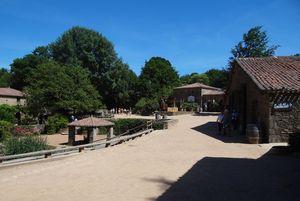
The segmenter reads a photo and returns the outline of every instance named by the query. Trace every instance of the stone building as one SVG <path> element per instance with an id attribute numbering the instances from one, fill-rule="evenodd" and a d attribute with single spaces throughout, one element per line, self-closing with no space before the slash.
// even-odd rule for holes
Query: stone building
<path id="1" fill-rule="evenodd" d="M 240 131 L 245 134 L 247 124 L 257 124 L 260 130 L 260 134 L 263 142 L 284 142 L 288 140 L 290 134 L 298 132 L 300 128 L 300 102 L 299 98 L 300 94 L 300 57 L 266 57 L 264 58 L 240 58 L 235 61 L 231 74 L 231 80 L 226 95 L 226 102 L 230 111 L 235 110 L 238 112 L 238 119 Z"/>
<path id="2" fill-rule="evenodd" d="M 0 88 L 0 104 L 5 104 L 13 106 L 16 105 L 24 105 L 25 103 L 25 98 L 24 94 L 20 91 L 10 88 Z"/>
<path id="3" fill-rule="evenodd" d="M 223 103 L 224 97 L 224 92 L 222 89 L 213 87 L 199 83 L 192 83 L 194 84 L 190 84 L 178 87 L 173 90 L 173 97 L 175 101 L 178 106 L 182 104 L 184 102 L 194 102 L 198 104 L 199 106 L 203 106 L 204 104 L 208 104 L 208 106 L 214 102 L 216 102 L 220 105 L 224 104 Z"/>

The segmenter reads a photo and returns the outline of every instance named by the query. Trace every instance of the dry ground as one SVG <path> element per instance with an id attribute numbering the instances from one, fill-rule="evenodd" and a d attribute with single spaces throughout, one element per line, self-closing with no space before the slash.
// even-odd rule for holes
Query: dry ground
<path id="1" fill-rule="evenodd" d="M 272 145 L 268 144 L 262 145 L 252 145 L 243 143 L 243 139 L 238 137 L 221 137 L 216 134 L 215 124 L 216 116 L 199 116 L 186 115 L 177 117 L 179 122 L 168 130 L 158 131 L 114 147 L 89 152 L 61 159 L 51 160 L 6 168 L 0 168 L 0 200 L 7 201 L 16 200 L 45 201 L 50 200 L 75 201 L 90 200 L 132 201 L 149 200 L 172 201 L 183 200 L 198 201 L 240 200 L 298 200 L 292 198 L 299 194 L 295 182 L 299 180 L 299 158 L 292 156 L 280 156 L 266 155 Z"/>

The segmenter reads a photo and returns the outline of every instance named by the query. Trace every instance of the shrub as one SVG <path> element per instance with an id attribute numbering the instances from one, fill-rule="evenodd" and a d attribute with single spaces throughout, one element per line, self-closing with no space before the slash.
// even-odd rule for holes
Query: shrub
<path id="1" fill-rule="evenodd" d="M 10 122 L 4 121 L 0 121 L 0 141 L 3 141 L 11 137 L 12 136 L 11 131 L 13 126 Z"/>
<path id="2" fill-rule="evenodd" d="M 37 151 L 44 150 L 48 149 L 49 147 L 46 142 L 47 141 L 39 136 L 25 136 L 27 137 L 23 137 L 19 138 L 15 137 L 10 138 L 5 141 L 4 142 L 4 154 L 7 155 L 11 155 L 25 153 Z"/>
<path id="3" fill-rule="evenodd" d="M 216 101 L 214 101 L 211 106 L 210 110 L 213 112 L 216 112 L 221 111 L 220 104 Z"/>
<path id="4" fill-rule="evenodd" d="M 66 127 L 68 123 L 68 119 L 66 117 L 58 115 L 53 115 L 55 116 L 52 116 L 48 118 L 45 126 L 45 130 L 44 132 L 48 134 L 52 134 L 56 133 L 61 129 Z"/>
<path id="5" fill-rule="evenodd" d="M 153 122 L 152 128 L 155 130 L 163 130 L 163 122 L 159 122 L 155 121 L 157 122 Z"/>
<path id="6" fill-rule="evenodd" d="M 114 129 L 114 133 L 115 135 L 119 135 L 127 131 L 128 130 L 144 124 L 148 121 L 144 119 L 116 119 L 118 120 L 113 120 L 114 124 L 115 122 Z M 141 128 L 142 130 L 142 127 Z"/>
<path id="7" fill-rule="evenodd" d="M 35 134 L 39 133 L 38 132 L 38 130 L 32 126 L 28 125 L 19 125 L 15 126 L 12 130 L 12 134 L 16 137 L 20 137 L 27 136 Z"/>
<path id="8" fill-rule="evenodd" d="M 5 121 L 12 123 L 14 123 L 16 119 L 15 118 L 15 113 L 17 112 L 17 108 L 14 106 L 10 106 L 5 104 L 1 104 L 3 105 L 0 105 L 0 120 Z"/>
<path id="9" fill-rule="evenodd" d="M 156 99 L 152 99 L 142 98 L 136 103 L 135 107 L 135 111 L 141 114 L 142 115 L 150 115 L 155 111 L 159 109 L 159 104 L 157 100 Z"/>
<path id="10" fill-rule="evenodd" d="M 98 134 L 101 135 L 107 135 L 109 133 L 108 129 L 103 127 L 99 127 L 98 130 Z"/>
<path id="11" fill-rule="evenodd" d="M 182 108 L 186 110 L 187 111 L 196 111 L 198 106 L 198 104 L 196 103 L 185 102 L 182 104 Z"/>

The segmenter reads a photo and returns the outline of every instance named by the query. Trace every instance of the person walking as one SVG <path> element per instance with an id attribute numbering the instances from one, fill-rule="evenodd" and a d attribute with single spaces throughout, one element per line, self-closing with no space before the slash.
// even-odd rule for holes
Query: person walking
<path id="1" fill-rule="evenodd" d="M 225 113 L 221 112 L 218 117 L 217 119 L 218 127 L 218 134 L 221 134 L 222 133 L 223 123 L 224 118 L 224 114 Z"/>

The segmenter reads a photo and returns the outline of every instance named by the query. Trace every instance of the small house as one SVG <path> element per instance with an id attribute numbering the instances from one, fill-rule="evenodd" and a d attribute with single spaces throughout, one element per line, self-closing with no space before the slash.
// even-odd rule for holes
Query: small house
<path id="1" fill-rule="evenodd" d="M 0 104 L 5 104 L 13 106 L 18 105 L 24 105 L 25 103 L 25 97 L 23 92 L 22 94 L 22 92 L 12 88 L 0 88 Z"/>
<path id="2" fill-rule="evenodd" d="M 231 80 L 226 95 L 226 103 L 229 111 L 237 110 L 238 116 L 238 122 L 240 133 L 246 134 L 246 128 L 248 124 L 256 124 L 260 131 L 260 136 L 263 142 L 284 142 L 288 141 L 290 135 L 296 132 L 300 129 L 300 104 L 299 100 L 300 92 L 300 57 L 266 57 L 262 58 L 240 58 L 235 60 L 234 65 L 231 71 Z"/>
<path id="3" fill-rule="evenodd" d="M 207 106 L 207 110 L 210 111 L 212 108 L 214 103 L 217 103 L 218 106 L 223 105 L 224 96 L 224 92 L 222 89 L 202 84 L 203 83 L 192 83 L 194 84 L 190 84 L 174 88 L 173 93 L 173 97 L 177 105 L 181 105 L 185 102 L 196 103 L 202 108 L 204 108 L 204 105 Z"/>

